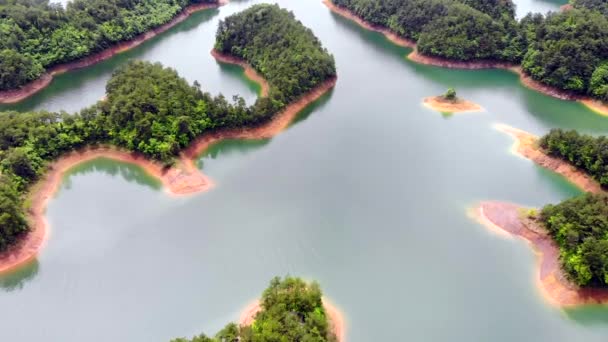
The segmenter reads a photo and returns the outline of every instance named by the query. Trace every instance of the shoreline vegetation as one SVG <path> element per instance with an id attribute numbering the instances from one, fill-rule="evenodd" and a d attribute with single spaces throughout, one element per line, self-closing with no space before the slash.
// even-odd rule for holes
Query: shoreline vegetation
<path id="1" fill-rule="evenodd" d="M 506 61 L 490 60 L 470 60 L 464 61 L 433 56 L 423 55 L 418 50 L 418 44 L 413 40 L 400 36 L 389 28 L 373 24 L 365 20 L 350 9 L 337 5 L 330 0 L 321 1 L 333 12 L 354 22 L 363 28 L 383 34 L 388 40 L 400 46 L 414 49 L 406 56 L 410 60 L 420 64 L 453 69 L 475 70 L 484 69 L 501 69 L 511 71 L 519 76 L 521 84 L 528 88 L 552 97 L 563 100 L 578 101 L 589 109 L 596 113 L 604 116 L 608 116 L 608 104 L 588 96 L 578 94 L 542 83 L 527 75 L 518 64 Z"/>
<path id="2" fill-rule="evenodd" d="M 336 337 L 337 342 L 345 342 L 346 340 L 345 336 L 346 326 L 343 315 L 338 308 L 334 305 L 326 298 L 322 296 L 322 303 L 328 319 L 329 329 Z M 260 300 L 259 299 L 252 302 L 246 307 L 242 311 L 238 322 L 239 326 L 244 327 L 250 326 L 255 322 L 255 317 L 263 308 Z"/>
<path id="3" fill-rule="evenodd" d="M 222 130 L 206 135 L 195 141 L 181 153 L 175 166 L 167 167 L 140 154 L 120 149 L 114 146 L 88 148 L 65 155 L 49 165 L 48 172 L 39 183 L 33 186 L 29 197 L 31 205 L 28 211 L 28 221 L 32 230 L 16 245 L 4 252 L 0 252 L 0 273 L 12 270 L 33 260 L 44 245 L 48 235 L 48 223 L 45 217 L 46 207 L 58 189 L 66 172 L 81 163 L 100 158 L 106 158 L 135 165 L 143 169 L 146 173 L 160 181 L 168 194 L 175 196 L 189 195 L 210 190 L 214 186 L 213 182 L 196 167 L 195 163 L 197 158 L 211 145 L 225 139 L 266 139 L 271 138 L 285 130 L 288 126 L 303 109 L 323 96 L 335 86 L 337 79 L 333 78 L 326 81 L 291 104 L 265 124 L 250 128 Z M 247 65 L 242 61 L 238 61 L 235 57 L 222 55 L 214 50 L 213 56 L 223 63 L 231 63 L 242 66 Z M 252 78 L 253 82 L 259 80 Z"/>
<path id="4" fill-rule="evenodd" d="M 563 201 L 557 204 L 549 204 L 540 209 L 529 209 L 520 207 L 515 204 L 495 201 L 485 201 L 470 211 L 471 216 L 490 230 L 503 235 L 520 237 L 529 242 L 537 254 L 539 269 L 538 284 L 545 298 L 553 304 L 562 307 L 590 304 L 608 304 L 608 239 L 606 233 L 608 229 L 608 195 L 603 187 L 608 183 L 607 172 L 605 167 L 607 138 L 582 135 L 575 131 L 552 130 L 547 134 L 540 138 L 521 130 L 505 125 L 496 125 L 497 129 L 511 136 L 515 142 L 512 148 L 513 152 L 563 176 L 583 190 L 584 194 Z"/>
<path id="5" fill-rule="evenodd" d="M 540 166 L 559 174 L 578 187 L 586 192 L 599 193 L 603 192 L 601 185 L 588 174 L 563 159 L 551 156 L 541 149 L 539 145 L 539 138 L 536 136 L 522 130 L 503 124 L 498 124 L 493 127 L 499 131 L 505 133 L 515 140 L 512 148 L 512 152 L 517 155 L 530 160 Z"/>
<path id="6" fill-rule="evenodd" d="M 48 69 L 38 78 L 29 82 L 16 89 L 4 90 L 0 90 L 0 104 L 10 104 L 20 102 L 42 90 L 51 84 L 54 76 L 71 71 L 88 67 L 111 58 L 116 55 L 132 49 L 168 30 L 187 19 L 192 14 L 200 11 L 217 8 L 228 3 L 229 0 L 220 0 L 215 3 L 194 3 L 189 5 L 168 22 L 139 35 L 132 39 L 118 43 L 103 50 L 70 62 L 58 64 Z"/>
<path id="7" fill-rule="evenodd" d="M 462 99 L 456 96 L 456 92 L 453 88 L 449 88 L 446 94 L 437 96 L 427 97 L 423 99 L 423 105 L 433 110 L 443 113 L 454 113 L 477 112 L 483 111 L 483 108 L 479 105 L 470 101 Z"/>
<path id="8" fill-rule="evenodd" d="M 525 217 L 524 209 L 515 204 L 495 201 L 489 201 L 478 204 L 470 213 L 472 217 L 485 227 L 498 234 L 522 238 L 529 243 L 537 255 L 537 285 L 546 300 L 553 305 L 560 307 L 569 307 L 592 304 L 608 304 L 608 289 L 602 288 L 581 288 L 569 280 L 562 269 L 560 262 L 560 251 L 557 245 L 544 227 L 534 220 Z"/>
<path id="9" fill-rule="evenodd" d="M 48 202 L 59 187 L 65 171 L 82 162 L 102 157 L 135 164 L 160 181 L 170 195 L 185 195 L 207 190 L 214 185 L 195 165 L 196 158 L 211 144 L 223 139 L 268 139 L 284 130 L 307 105 L 317 100 L 335 86 L 337 79 L 333 57 L 321 45 L 312 32 L 295 19 L 292 13 L 273 5 L 258 5 L 225 19 L 231 24 L 220 22 L 214 55 L 221 63 L 234 63 L 251 70 L 245 75 L 257 75 L 256 81 L 262 80 L 262 96 L 250 107 L 237 95 L 230 104 L 222 95 L 214 97 L 202 91 L 196 81 L 192 87 L 172 69 L 145 62 L 132 62 L 118 69 L 106 85 L 107 98 L 77 114 L 39 112 L 25 113 L 5 112 L 0 123 L 0 199 L 0 251 L 0 272 L 11 270 L 33 259 L 44 245 L 48 232 L 45 211 Z M 248 49 L 266 56 L 237 56 L 220 53 L 219 49 L 228 45 L 232 51 Z M 259 70 L 268 70 L 275 62 L 283 65 L 283 73 L 270 75 L 267 81 Z M 290 54 L 308 53 L 312 58 L 307 65 L 289 58 Z M 241 42 L 232 40 L 241 29 L 257 38 Z M 282 30 L 264 31 L 267 26 L 279 26 Z M 265 44 L 271 33 L 276 46 Z M 248 24 L 255 16 L 258 27 L 253 28 Z M 289 45 L 290 37 L 299 36 L 300 40 Z M 310 72 L 297 73 L 304 67 L 312 68 Z M 291 81 L 291 88 L 286 88 L 285 80 Z M 249 41 L 257 41 L 257 45 L 247 45 Z"/>
<path id="10" fill-rule="evenodd" d="M 215 342 L 238 341 L 244 342 L 265 341 L 306 341 L 329 342 L 345 342 L 345 323 L 342 313 L 329 301 L 322 294 L 321 288 L 317 282 L 306 282 L 300 278 L 286 277 L 282 279 L 278 277 L 272 279 L 268 288 L 263 291 L 261 298 L 251 303 L 243 310 L 237 323 L 229 323 L 212 338 L 203 333 L 190 339 L 186 338 L 175 338 L 170 342 Z"/>

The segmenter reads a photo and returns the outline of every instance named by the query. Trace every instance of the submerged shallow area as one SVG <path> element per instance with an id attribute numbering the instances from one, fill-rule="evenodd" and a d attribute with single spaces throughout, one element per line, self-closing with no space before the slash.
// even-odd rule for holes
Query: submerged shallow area
<path id="1" fill-rule="evenodd" d="M 136 167 L 99 158 L 70 170 L 46 212 L 51 229 L 49 243 L 37 261 L 14 273 L 0 276 L 0 305 L 11 310 L 3 310 L 0 317 L 8 328 L 0 330 L 0 340 L 91 340 L 166 341 L 173 337 L 215 332 L 227 322 L 237 320 L 244 305 L 258 297 L 272 276 L 290 274 L 318 280 L 324 292 L 345 315 L 348 341 L 402 340 L 404 336 L 415 341 L 526 341 L 605 341 L 608 336 L 608 310 L 601 306 L 562 311 L 545 303 L 534 284 L 537 275 L 534 254 L 523 241 L 499 239 L 466 216 L 466 209 L 481 200 L 498 199 L 536 208 L 581 192 L 563 178 L 509 153 L 513 139 L 493 129 L 494 123 L 505 123 L 540 136 L 552 127 L 573 128 L 593 134 L 608 133 L 608 120 L 575 103 L 551 98 L 522 87 L 516 75 L 500 70 L 471 71 L 450 70 L 416 64 L 404 58 L 412 50 L 396 46 L 381 36 L 331 13 L 320 1 L 282 1 L 278 3 L 291 11 L 316 33 L 336 59 L 340 79 L 335 89 L 304 110 L 285 133 L 268 140 L 227 140 L 210 146 L 197 163 L 216 185 L 211 191 L 186 198 L 167 198 L 160 185 Z M 14 108 L 78 109 L 99 99 L 111 70 L 133 57 L 162 62 L 213 93 L 242 94 L 252 103 L 259 88 L 245 78 L 241 69 L 218 64 L 210 54 L 218 20 L 259 1 L 234 1 L 220 9 L 198 13 L 176 27 L 133 50 L 95 66 L 58 76 L 50 87 Z M 429 114 L 420 102 L 423 97 L 444 92 L 447 87 L 456 87 L 460 95 L 484 107 L 485 114 L 447 118 Z"/>

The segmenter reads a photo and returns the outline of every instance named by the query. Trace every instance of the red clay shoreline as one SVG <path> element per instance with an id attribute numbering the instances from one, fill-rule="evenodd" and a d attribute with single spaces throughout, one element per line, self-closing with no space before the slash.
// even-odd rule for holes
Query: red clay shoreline
<path id="1" fill-rule="evenodd" d="M 537 145 L 538 137 L 519 129 L 506 125 L 500 124 L 495 126 L 496 129 L 509 135 L 515 140 L 512 150 L 514 153 L 523 157 L 529 159 L 538 165 L 557 173 L 564 177 L 581 189 L 587 192 L 600 193 L 604 191 L 599 183 L 586 173 L 578 169 L 573 165 L 562 159 L 550 156 L 544 153 Z"/>
<path id="2" fill-rule="evenodd" d="M 533 79 L 528 75 L 524 73 L 520 66 L 509 62 L 489 60 L 469 61 L 468 62 L 451 60 L 438 57 L 426 56 L 418 53 L 416 46 L 416 42 L 399 36 L 388 28 L 376 26 L 369 23 L 350 10 L 336 5 L 329 0 L 323 0 L 323 2 L 331 11 L 355 22 L 366 29 L 382 33 L 391 41 L 400 46 L 412 48 L 414 50 L 406 57 L 410 60 L 420 64 L 430 65 L 444 68 L 474 70 L 487 69 L 502 69 L 511 71 L 519 75 L 521 83 L 525 86 L 531 89 L 556 98 L 564 100 L 578 101 L 593 111 L 601 115 L 608 116 L 608 104 L 602 102 L 587 96 L 579 95 L 541 83 Z"/>
<path id="3" fill-rule="evenodd" d="M 134 164 L 141 167 L 150 175 L 160 180 L 168 194 L 175 196 L 183 196 L 209 190 L 213 185 L 212 181 L 199 170 L 195 164 L 197 157 L 213 143 L 226 139 L 265 139 L 273 137 L 287 128 L 301 110 L 311 103 L 317 100 L 335 86 L 337 78 L 327 80 L 292 103 L 266 123 L 259 126 L 246 128 L 221 130 L 203 135 L 180 153 L 175 165 L 169 168 L 157 162 L 150 160 L 139 154 L 122 150 L 112 146 L 91 147 L 62 156 L 48 166 L 48 170 L 45 176 L 29 190 L 28 199 L 30 203 L 27 215 L 28 221 L 31 229 L 21 241 L 7 251 L 0 254 L 0 273 L 12 270 L 27 263 L 35 258 L 43 246 L 48 237 L 48 224 L 45 216 L 46 206 L 61 184 L 63 174 L 71 168 L 81 163 L 98 158 L 106 158 Z M 239 65 L 251 68 L 243 62 L 237 61 Z M 228 60 L 223 58 L 223 63 Z"/>
<path id="4" fill-rule="evenodd" d="M 520 207 L 511 203 L 488 201 L 477 205 L 472 214 L 481 224 L 493 231 L 500 230 L 512 236 L 520 237 L 530 243 L 538 258 L 538 273 L 537 284 L 545 299 L 553 305 L 560 307 L 569 307 L 593 304 L 608 304 L 608 289 L 590 288 L 581 289 L 569 281 L 561 269 L 559 258 L 559 249 L 547 232 L 535 221 L 523 218 Z"/>
<path id="5" fill-rule="evenodd" d="M 140 35 L 131 40 L 119 43 L 105 50 L 93 54 L 75 61 L 57 65 L 50 68 L 39 78 L 25 85 L 19 89 L 0 91 L 0 104 L 9 104 L 19 102 L 33 95 L 46 87 L 52 82 L 53 76 L 70 71 L 87 67 L 108 59 L 118 54 L 134 48 L 162 33 L 182 22 L 195 12 L 218 7 L 224 5 L 229 0 L 221 0 L 216 4 L 211 4 L 203 3 L 190 5 L 170 21 L 162 25 Z"/>
<path id="6" fill-rule="evenodd" d="M 328 317 L 330 328 L 337 338 L 338 342 L 346 342 L 346 324 L 342 312 L 330 301 L 324 297 L 322 298 L 323 306 Z M 255 321 L 255 316 L 261 309 L 261 305 L 259 300 L 255 300 L 246 307 L 241 313 L 238 324 L 241 326 L 249 326 Z"/>

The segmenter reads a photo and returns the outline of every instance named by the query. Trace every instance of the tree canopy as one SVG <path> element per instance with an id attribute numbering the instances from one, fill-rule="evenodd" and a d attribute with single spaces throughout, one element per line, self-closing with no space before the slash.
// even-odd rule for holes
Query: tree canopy
<path id="1" fill-rule="evenodd" d="M 580 95 L 588 95 L 608 102 L 608 31 L 607 2 L 602 0 L 573 0 L 573 9 L 558 13 L 551 12 L 546 15 L 529 14 L 517 22 L 514 17 L 515 6 L 511 1 L 495 0 L 332 0 L 336 5 L 346 8 L 372 24 L 388 28 L 400 36 L 416 41 L 419 52 L 424 55 L 460 61 L 495 60 L 521 64 L 524 71 L 534 79 L 548 85 Z"/>
<path id="2" fill-rule="evenodd" d="M 320 83 L 336 74 L 334 58 L 327 51 L 311 31 L 294 18 L 294 14 L 275 5 L 260 4 L 253 6 L 242 12 L 228 17 L 220 22 L 216 37 L 215 49 L 220 52 L 229 54 L 242 58 L 264 77 L 271 84 L 270 98 L 275 105 L 281 105 L 292 100 L 313 88 Z"/>
<path id="3" fill-rule="evenodd" d="M 543 208 L 539 218 L 558 245 L 562 267 L 568 277 L 576 284 L 583 287 L 608 287 L 608 196 L 604 194 L 598 195 L 589 193 L 584 195 L 570 199 L 556 205 L 548 205 Z"/>
<path id="4" fill-rule="evenodd" d="M 272 280 L 269 287 L 263 292 L 261 302 L 261 310 L 255 315 L 255 319 L 251 326 L 243 327 L 230 323 L 213 338 L 202 334 L 191 339 L 181 338 L 174 339 L 170 342 L 267 342 L 275 341 L 306 342 L 334 342 L 338 340 L 329 327 L 329 321 L 322 303 L 322 292 L 317 282 L 307 283 L 298 278 L 288 277 L 281 279 L 277 277 Z"/>
<path id="5" fill-rule="evenodd" d="M 608 186 L 608 139 L 604 136 L 596 137 L 580 134 L 574 130 L 565 131 L 561 129 L 552 129 L 550 132 L 542 137 L 539 142 L 541 148 L 549 155 L 563 159 L 587 173 L 600 183 L 604 187 Z"/>
<path id="6" fill-rule="evenodd" d="M 59 64 L 73 61 L 103 50 L 120 42 L 130 40 L 143 33 L 168 22 L 184 10 L 186 6 L 195 3 L 217 3 L 217 0 L 74 0 L 67 2 L 65 10 L 60 4 L 44 0 L 3 0 L 0 5 L 0 90 L 15 89 L 41 76 L 45 69 Z"/>
<path id="7" fill-rule="evenodd" d="M 322 46 L 316 37 L 287 11 L 271 5 L 260 5 L 239 14 L 233 15 L 220 25 L 217 38 L 217 47 L 231 46 L 229 53 L 246 50 L 251 53 L 235 55 L 256 67 L 270 82 L 270 98 L 260 98 L 251 106 L 247 106 L 243 98 L 235 96 L 229 101 L 223 95 L 213 96 L 201 90 L 197 82 L 191 85 L 174 70 L 155 63 L 132 61 L 117 69 L 106 85 L 106 99 L 73 114 L 42 111 L 25 113 L 9 112 L 0 113 L 0 225 L 0 252 L 17 241 L 19 236 L 27 231 L 23 203 L 28 187 L 44 173 L 49 162 L 70 151 L 97 144 L 108 144 L 139 153 L 166 164 L 171 164 L 177 154 L 197 137 L 217 129 L 254 126 L 270 119 L 287 105 L 317 86 L 335 76 L 336 72 L 333 58 Z M 233 38 L 245 33 L 249 36 L 247 40 Z M 256 25 L 249 23 L 256 16 Z"/>

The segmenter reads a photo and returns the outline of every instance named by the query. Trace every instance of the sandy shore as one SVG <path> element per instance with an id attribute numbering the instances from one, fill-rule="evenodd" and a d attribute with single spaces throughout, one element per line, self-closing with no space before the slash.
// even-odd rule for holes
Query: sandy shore
<path id="1" fill-rule="evenodd" d="M 145 33 L 142 34 L 131 40 L 119 43 L 114 46 L 102 51 L 75 61 L 62 64 L 52 67 L 45 72 L 40 78 L 29 83 L 19 89 L 3 91 L 0 91 L 0 103 L 6 104 L 19 102 L 29 97 L 48 86 L 52 82 L 53 76 L 73 70 L 84 68 L 108 59 L 119 53 L 135 48 L 144 42 L 164 32 L 187 19 L 192 14 L 199 11 L 218 7 L 226 3 L 229 0 L 222 0 L 217 4 L 209 4 L 201 3 L 188 6 L 183 11 L 170 21 Z"/>
<path id="2" fill-rule="evenodd" d="M 500 124 L 495 126 L 496 129 L 509 135 L 515 140 L 512 150 L 514 153 L 530 160 L 541 166 L 557 173 L 563 176 L 578 187 L 587 192 L 599 193 L 603 191 L 599 183 L 590 176 L 569 163 L 559 158 L 549 156 L 542 151 L 537 145 L 538 137 L 522 130 L 511 127 L 507 125 Z"/>
<path id="3" fill-rule="evenodd" d="M 538 256 L 538 274 L 537 283 L 544 297 L 552 304 L 561 307 L 568 307 L 589 304 L 603 304 L 608 303 L 608 289 L 582 289 L 568 281 L 561 269 L 559 261 L 559 250 L 551 238 L 539 224 L 529 219 L 523 219 L 520 213 L 521 208 L 515 204 L 499 202 L 487 202 L 482 203 L 474 209 L 476 216 L 480 223 L 494 231 L 499 228 L 510 235 L 522 238 L 530 243 Z"/>
<path id="4" fill-rule="evenodd" d="M 47 174 L 35 185 L 30 190 L 29 196 L 30 206 L 28 210 L 28 218 L 31 230 L 22 241 L 8 251 L 0 254 L 0 272 L 8 271 L 25 264 L 35 258 L 46 241 L 48 234 L 48 225 L 45 215 L 47 204 L 59 187 L 62 181 L 64 173 L 73 167 L 81 163 L 98 158 L 106 158 L 134 164 L 144 169 L 147 173 L 161 181 L 165 189 L 169 194 L 174 196 L 187 195 L 208 190 L 213 186 L 213 182 L 196 167 L 197 157 L 212 144 L 224 139 L 265 139 L 273 137 L 286 129 L 300 111 L 326 93 L 335 86 L 337 79 L 333 78 L 328 80 L 289 105 L 281 112 L 275 115 L 273 119 L 262 125 L 254 127 L 219 131 L 203 135 L 181 153 L 174 166 L 167 168 L 159 163 L 150 160 L 141 155 L 108 146 L 86 149 L 65 155 L 49 165 Z M 250 68 L 239 60 L 237 64 Z"/>
<path id="5" fill-rule="evenodd" d="M 511 71 L 518 74 L 523 85 L 529 88 L 550 96 L 565 100 L 579 101 L 593 111 L 601 115 L 608 116 L 608 104 L 602 102 L 587 96 L 581 96 L 553 87 L 546 85 L 534 80 L 523 72 L 520 66 L 508 62 L 487 60 L 475 61 L 459 61 L 436 57 L 426 56 L 419 53 L 416 48 L 416 42 L 399 36 L 388 28 L 372 25 L 348 9 L 337 6 L 329 0 L 323 0 L 323 2 L 331 11 L 351 20 L 355 22 L 364 28 L 382 33 L 391 41 L 400 46 L 409 47 L 414 49 L 407 57 L 412 61 L 421 64 L 436 66 L 445 68 L 475 70 L 484 69 L 503 69 Z"/>
<path id="6" fill-rule="evenodd" d="M 330 330 L 334 333 L 337 338 L 338 342 L 346 342 L 346 324 L 343 315 L 337 307 L 330 302 L 326 297 L 322 298 L 324 308 L 329 320 Z M 250 303 L 242 312 L 238 324 L 241 326 L 249 326 L 254 322 L 255 316 L 261 309 L 261 305 L 259 299 Z"/>
<path id="7" fill-rule="evenodd" d="M 457 99 L 454 101 L 446 100 L 443 96 L 438 96 L 428 97 L 423 100 L 423 105 L 429 108 L 439 112 L 446 113 L 454 113 L 475 112 L 479 112 L 484 110 L 480 105 L 463 99 Z"/>

